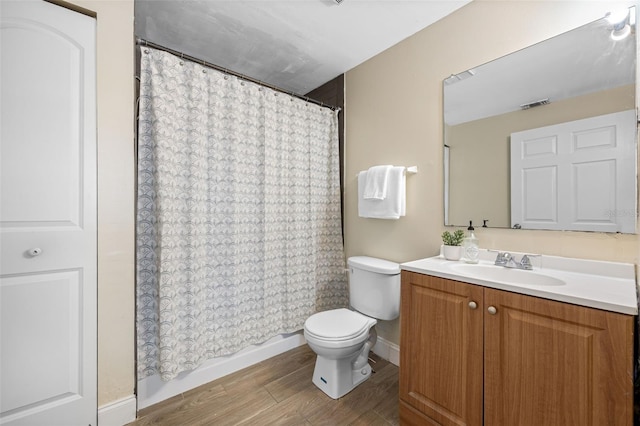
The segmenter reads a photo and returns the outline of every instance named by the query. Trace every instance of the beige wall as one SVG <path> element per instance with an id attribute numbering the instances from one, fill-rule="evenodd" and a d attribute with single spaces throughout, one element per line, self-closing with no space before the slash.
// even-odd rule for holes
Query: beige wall
<path id="1" fill-rule="evenodd" d="M 74 0 L 70 3 L 97 14 L 97 45 L 98 201 L 98 402 L 99 406 L 133 395 L 135 387 L 134 287 L 134 69 L 133 0 Z"/>
<path id="2" fill-rule="evenodd" d="M 559 1 L 500 1 L 476 0 L 446 18 L 351 70 L 346 74 L 345 207 L 345 238 L 346 256 L 369 255 L 400 262 L 436 255 L 441 244 L 440 235 L 443 230 L 443 153 L 442 82 L 444 78 L 545 39 L 603 16 L 615 2 L 603 1 L 563 2 Z M 637 263 L 640 245 L 638 236 L 580 232 L 534 231 L 476 228 L 481 247 L 575 257 Z M 356 173 L 376 164 L 417 165 L 420 173 L 407 177 L 407 216 L 397 221 L 358 218 Z M 382 337 L 398 344 L 398 322 L 381 323 L 377 330 Z"/>

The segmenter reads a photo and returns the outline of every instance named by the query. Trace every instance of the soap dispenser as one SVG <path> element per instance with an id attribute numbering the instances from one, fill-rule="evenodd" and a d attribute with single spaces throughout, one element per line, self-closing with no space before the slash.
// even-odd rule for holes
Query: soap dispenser
<path id="1" fill-rule="evenodd" d="M 479 259 L 479 251 L 478 240 L 474 233 L 474 228 L 471 220 L 468 229 L 468 235 L 464 238 L 463 242 L 464 260 L 467 263 L 478 263 Z"/>

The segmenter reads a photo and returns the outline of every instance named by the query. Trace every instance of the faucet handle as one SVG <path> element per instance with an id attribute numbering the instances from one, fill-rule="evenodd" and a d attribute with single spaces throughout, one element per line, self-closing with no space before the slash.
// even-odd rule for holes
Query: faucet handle
<path id="1" fill-rule="evenodd" d="M 510 253 L 504 252 L 498 252 L 497 256 L 495 260 L 494 264 L 498 266 L 505 266 L 508 262 L 511 257 Z"/>
<path id="2" fill-rule="evenodd" d="M 532 270 L 533 268 L 533 266 L 530 259 L 528 255 L 523 255 L 523 256 L 520 262 L 520 268 L 523 269 L 528 270 Z"/>
<path id="3" fill-rule="evenodd" d="M 528 270 L 532 270 L 533 266 L 531 262 L 531 258 L 536 257 L 541 257 L 541 255 L 539 254 L 524 254 L 520 262 L 520 267 L 523 269 Z"/>

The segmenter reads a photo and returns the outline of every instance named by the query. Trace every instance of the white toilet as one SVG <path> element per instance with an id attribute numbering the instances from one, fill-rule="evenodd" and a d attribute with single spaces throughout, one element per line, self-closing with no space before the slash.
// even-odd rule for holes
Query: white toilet
<path id="1" fill-rule="evenodd" d="M 309 346 L 317 355 L 312 382 L 330 397 L 336 399 L 342 397 L 371 376 L 371 367 L 368 363 L 369 350 L 375 345 L 377 338 L 375 329 L 376 319 L 391 320 L 398 317 L 400 305 L 400 269 L 399 264 L 385 260 L 363 256 L 348 258 L 350 304 L 355 311 L 342 308 L 317 313 L 307 319 L 304 326 L 304 335 Z"/>

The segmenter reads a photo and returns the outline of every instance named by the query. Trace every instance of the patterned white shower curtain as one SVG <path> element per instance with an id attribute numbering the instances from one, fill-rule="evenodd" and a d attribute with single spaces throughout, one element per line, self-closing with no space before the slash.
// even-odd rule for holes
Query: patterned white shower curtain
<path id="1" fill-rule="evenodd" d="M 302 329 L 305 320 L 314 312 L 349 304 L 341 232 L 337 112 L 216 71 L 156 49 L 143 46 L 141 54 L 141 78 L 138 147 L 137 259 L 137 321 L 138 379 L 157 374 L 164 380 L 170 380 L 183 371 L 193 369 L 208 359 L 234 353 L 250 345 L 261 343 L 276 335 Z"/>

